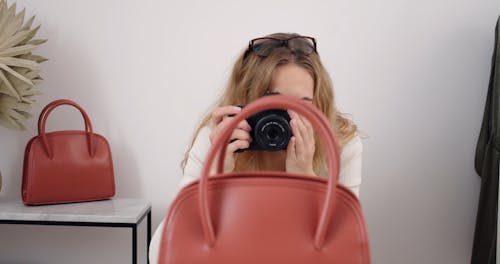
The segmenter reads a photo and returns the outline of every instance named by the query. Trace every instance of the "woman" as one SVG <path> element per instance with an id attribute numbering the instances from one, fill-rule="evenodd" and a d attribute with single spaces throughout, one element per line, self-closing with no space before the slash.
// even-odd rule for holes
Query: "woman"
<path id="1" fill-rule="evenodd" d="M 339 181 L 346 186 L 358 197 L 361 180 L 361 162 L 362 144 L 355 124 L 340 114 L 335 108 L 332 83 L 327 72 L 323 66 L 316 49 L 316 42 L 314 38 L 302 36 L 294 33 L 277 33 L 250 41 L 249 47 L 240 55 L 235 64 L 225 92 L 217 102 L 214 110 L 203 119 L 182 162 L 183 174 L 180 184 L 181 188 L 199 178 L 205 156 L 216 138 L 224 129 L 234 114 L 242 110 L 238 105 L 245 105 L 258 98 L 270 94 L 283 94 L 303 99 L 313 104 L 322 111 L 330 121 L 339 141 L 341 149 L 341 165 Z M 230 142 L 226 150 L 224 171 L 276 170 L 322 177 L 326 177 L 325 156 L 320 140 L 316 138 L 310 122 L 293 111 L 289 111 L 292 136 L 286 150 L 278 151 L 247 150 L 240 153 L 235 151 L 247 149 L 251 141 L 250 133 L 251 128 L 245 120 L 239 123 L 237 128 L 233 131 Z M 152 238 L 149 255 L 151 263 L 157 263 L 159 248 L 164 222 L 162 221 Z"/>

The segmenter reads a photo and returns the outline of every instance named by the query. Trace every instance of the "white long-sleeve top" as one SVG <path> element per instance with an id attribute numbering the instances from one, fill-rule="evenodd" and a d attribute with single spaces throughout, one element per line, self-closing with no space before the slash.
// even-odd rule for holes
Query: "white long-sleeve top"
<path id="1" fill-rule="evenodd" d="M 355 135 L 352 139 L 345 144 L 341 153 L 341 164 L 339 176 L 339 181 L 348 188 L 359 198 L 359 190 L 361 182 L 361 166 L 363 146 L 359 136 Z M 178 187 L 178 192 L 185 186 L 199 178 L 203 165 L 204 160 L 211 146 L 209 138 L 210 132 L 210 127 L 203 127 L 200 131 L 193 144 L 192 148 L 189 153 L 183 176 L 180 181 Z M 156 230 L 152 237 L 149 255 L 150 263 L 156 264 L 158 261 L 160 241 L 164 225 L 164 219 L 163 219 Z"/>

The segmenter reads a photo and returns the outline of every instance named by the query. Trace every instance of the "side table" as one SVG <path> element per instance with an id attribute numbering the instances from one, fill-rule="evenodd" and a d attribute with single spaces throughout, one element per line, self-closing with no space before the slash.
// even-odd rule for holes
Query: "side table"
<path id="1" fill-rule="evenodd" d="M 100 201 L 76 203 L 52 205 L 30 206 L 25 206 L 21 200 L 0 201 L 0 224 L 17 224 L 40 225 L 73 226 L 111 227 L 132 228 L 132 263 L 137 264 L 137 227 L 147 215 L 147 259 L 149 254 L 149 246 L 151 238 L 151 202 L 140 199 L 133 199 L 115 198 L 113 199 Z"/>

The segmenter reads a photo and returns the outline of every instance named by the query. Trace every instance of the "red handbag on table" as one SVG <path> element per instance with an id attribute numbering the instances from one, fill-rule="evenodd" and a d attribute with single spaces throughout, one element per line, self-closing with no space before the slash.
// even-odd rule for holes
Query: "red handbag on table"
<path id="1" fill-rule="evenodd" d="M 111 152 L 108 142 L 103 136 L 94 133 L 89 117 L 79 105 L 70 100 L 61 99 L 48 104 L 41 112 L 38 122 L 38 136 L 33 137 L 26 145 L 23 170 L 22 197 L 24 204 L 31 205 L 51 204 L 100 200 L 112 197 L 115 193 L 115 187 L 113 167 Z M 81 113 L 85 123 L 85 131 L 58 131 L 46 133 L 45 127 L 48 116 L 55 108 L 62 105 L 71 105 L 78 109 Z"/>
<path id="2" fill-rule="evenodd" d="M 209 264 L 274 264 L 278 263 L 295 264 L 370 264 L 369 245 L 365 223 L 360 204 L 357 198 L 349 189 L 338 182 L 340 161 L 338 142 L 329 122 L 321 112 L 312 105 L 296 98 L 282 95 L 261 97 L 247 105 L 230 122 L 213 145 L 207 156 L 199 179 L 183 188 L 172 203 L 167 214 L 160 244 L 159 264 L 182 264 L 186 263 Z M 276 108 L 291 109 L 309 120 L 323 143 L 327 156 L 329 180 L 305 175 L 265 171 L 223 174 L 224 156 L 231 134 L 239 122 L 258 112 Z M 218 154 L 216 175 L 209 177 L 210 167 Z"/>

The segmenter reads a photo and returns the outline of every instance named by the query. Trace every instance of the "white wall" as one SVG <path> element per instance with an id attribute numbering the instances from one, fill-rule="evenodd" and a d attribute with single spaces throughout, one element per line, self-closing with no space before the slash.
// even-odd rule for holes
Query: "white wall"
<path id="1" fill-rule="evenodd" d="M 44 0 L 40 1 L 17 1 L 20 7 L 25 6 L 28 14 L 37 14 L 36 22 L 43 25 L 37 36 L 50 40 L 36 52 L 51 59 L 42 66 L 45 82 L 38 87 L 44 94 L 38 97 L 40 105 L 31 111 L 37 116 L 42 106 L 54 99 L 69 98 L 78 101 L 91 116 L 96 131 L 107 137 L 113 149 L 118 197 L 143 197 L 153 201 L 153 226 L 158 224 L 175 194 L 180 176 L 179 164 L 196 124 L 223 87 L 235 58 L 251 38 L 275 32 L 296 32 L 317 37 L 319 54 L 333 78 L 339 110 L 350 113 L 361 130 L 370 135 L 364 142 L 361 200 L 368 227 L 373 264 L 419 263 L 454 264 L 470 262 L 480 180 L 473 170 L 474 154 L 489 78 L 495 23 L 500 11 L 499 0 L 464 1 L 425 0 L 339 1 L 159 1 Z M 127 263 L 129 254 L 128 232 L 93 229 L 60 229 L 52 227 L 0 226 L 0 262 L 47 263 Z M 37 120 L 32 118 L 25 132 L 14 132 L 0 127 L 0 168 L 5 181 L 0 200 L 19 198 L 24 144 L 35 134 Z M 81 128 L 83 124 L 76 111 L 62 108 L 49 119 L 49 130 Z M 93 246 L 79 252 L 79 243 Z"/>

